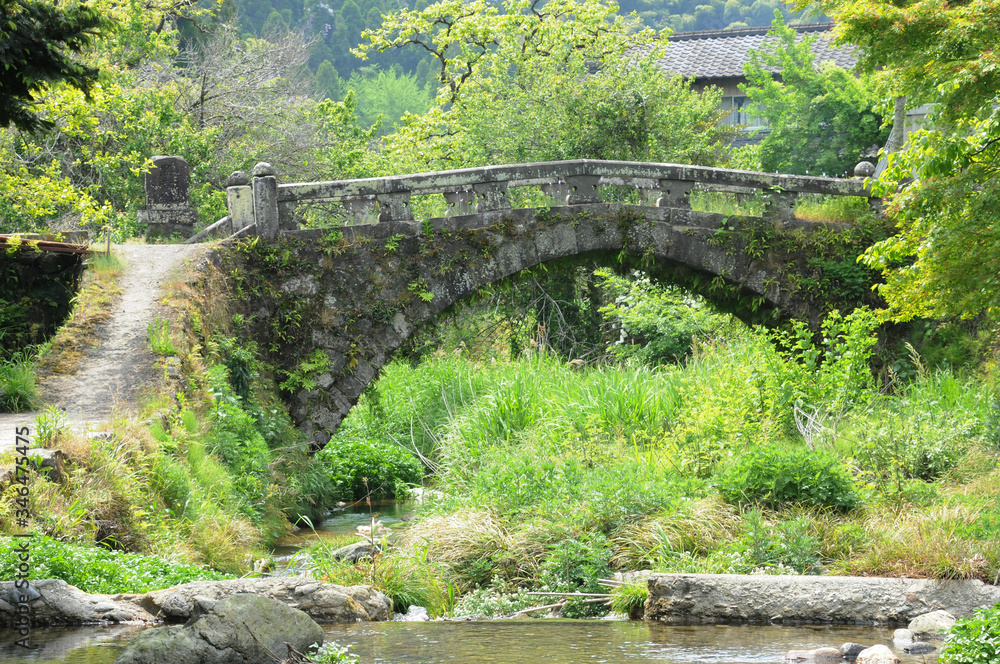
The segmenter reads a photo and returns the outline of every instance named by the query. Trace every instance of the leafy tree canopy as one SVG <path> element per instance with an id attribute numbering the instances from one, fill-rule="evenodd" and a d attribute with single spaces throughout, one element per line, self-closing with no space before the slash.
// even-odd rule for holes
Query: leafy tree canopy
<path id="1" fill-rule="evenodd" d="M 73 86 L 88 94 L 99 70 L 83 63 L 73 56 L 89 44 L 105 23 L 101 13 L 85 4 L 62 8 L 42 0 L 0 0 L 0 103 L 0 127 L 14 125 L 25 130 L 35 130 L 50 124 L 37 115 L 35 99 L 48 84 L 61 81 Z"/>
<path id="2" fill-rule="evenodd" d="M 931 103 L 932 112 L 923 128 L 908 135 L 906 149 L 890 157 L 890 166 L 877 188 L 891 200 L 888 210 L 897 219 L 899 234 L 872 247 L 863 258 L 869 265 L 883 270 L 886 282 L 880 289 L 899 321 L 919 316 L 997 316 L 1000 312 L 1000 185 L 998 174 L 1000 130 L 1000 4 L 992 0 L 901 0 L 891 3 L 874 0 L 825 0 L 822 6 L 836 18 L 841 39 L 860 46 L 860 68 L 873 73 L 885 98 L 906 94 L 908 107 Z"/>
<path id="3" fill-rule="evenodd" d="M 851 172 L 866 152 L 879 149 L 888 139 L 888 130 L 882 127 L 882 117 L 872 110 L 880 100 L 867 76 L 859 78 L 830 62 L 818 64 L 810 47 L 817 37 L 799 35 L 776 13 L 771 33 L 779 39 L 750 52 L 750 61 L 743 67 L 749 82 L 740 86 L 772 129 L 760 145 L 761 168 L 766 171 L 789 173 L 840 176 Z M 780 72 L 776 78 L 772 72 Z"/>
<path id="4" fill-rule="evenodd" d="M 382 30 L 365 32 L 367 41 L 359 47 L 358 54 L 407 47 L 425 50 L 436 58 L 439 89 L 436 104 L 422 116 L 408 116 L 400 130 L 386 138 L 381 157 L 387 168 L 418 170 L 467 167 L 486 164 L 581 158 L 652 160 L 712 163 L 727 132 L 718 127 L 718 97 L 711 93 L 698 97 L 682 79 L 665 76 L 654 63 L 659 52 L 654 31 L 638 27 L 618 13 L 617 4 L 600 0 L 558 0 L 543 4 L 529 0 L 509 0 L 499 9 L 482 0 L 467 4 L 457 0 L 443 0 L 418 11 L 405 11 L 386 17 Z"/>

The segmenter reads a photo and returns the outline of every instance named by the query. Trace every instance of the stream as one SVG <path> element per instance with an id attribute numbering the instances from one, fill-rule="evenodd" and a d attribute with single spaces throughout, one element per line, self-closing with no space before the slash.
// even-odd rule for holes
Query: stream
<path id="1" fill-rule="evenodd" d="M 736 626 L 702 625 L 679 626 L 622 620 L 521 619 L 515 620 L 358 623 L 323 625 L 327 640 L 350 646 L 350 653 L 360 657 L 361 664 L 522 664 L 545 662 L 560 664 L 653 662 L 676 664 L 780 664 L 788 650 L 838 646 L 849 641 L 870 645 L 884 643 L 891 646 L 893 629 L 884 627 L 837 626 Z M 32 629 L 29 650 L 14 645 L 17 633 L 0 629 L 0 662 L 33 662 L 59 664 L 112 664 L 130 640 L 144 627 L 130 626 Z M 314 539 L 343 538 L 369 522 L 373 511 L 387 528 L 401 528 L 416 508 L 414 503 L 383 501 L 370 507 L 363 503 L 346 506 L 332 513 L 312 531 L 307 528 L 279 542 L 272 553 L 279 566 L 295 565 L 295 555 Z M 909 656 L 898 653 L 905 664 L 934 664 L 938 655 Z"/>
<path id="2" fill-rule="evenodd" d="M 327 639 L 351 646 L 350 652 L 360 657 L 361 664 L 537 664 L 543 662 L 559 664 L 655 662 L 676 664 L 781 664 L 788 650 L 840 645 L 847 641 L 891 644 L 892 629 L 879 627 L 785 626 L 721 626 L 709 625 L 677 626 L 621 620 L 576 620 L 522 619 L 498 621 L 412 622 L 364 623 L 324 625 Z M 33 629 L 30 637 L 31 651 L 13 645 L 15 632 L 0 630 L 0 662 L 39 662 L 65 664 L 112 664 L 140 627 L 109 627 Z M 923 656 L 902 656 L 903 664 L 934 664 L 937 653 Z"/>

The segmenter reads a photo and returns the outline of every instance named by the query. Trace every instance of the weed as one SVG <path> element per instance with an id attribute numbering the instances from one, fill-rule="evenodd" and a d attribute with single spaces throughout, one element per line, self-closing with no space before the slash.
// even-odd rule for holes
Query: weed
<path id="1" fill-rule="evenodd" d="M 178 354 L 177 348 L 172 341 L 170 331 L 170 321 L 163 319 L 157 318 L 146 326 L 151 348 L 156 355 L 165 356 L 174 356 Z"/>
<path id="2" fill-rule="evenodd" d="M 400 242 L 404 237 L 402 234 L 395 234 L 386 239 L 384 246 L 385 251 L 392 253 L 398 250 Z"/>
<path id="3" fill-rule="evenodd" d="M 305 661 L 313 664 L 358 664 L 359 658 L 349 653 L 347 646 L 342 646 L 336 642 L 327 642 L 322 645 L 312 644 L 311 648 L 315 648 L 315 652 L 306 656 Z"/>
<path id="4" fill-rule="evenodd" d="M 142 593 L 192 581 L 224 579 L 225 575 L 200 568 L 154 557 L 106 550 L 93 546 L 83 546 L 60 542 L 50 537 L 35 537 L 31 543 L 32 557 L 30 579 L 61 579 L 85 592 L 109 594 L 124 593 Z M 15 578 L 19 563 L 15 538 L 0 537 L 0 577 Z"/>
<path id="5" fill-rule="evenodd" d="M 58 439 L 67 430 L 67 424 L 65 412 L 53 405 L 48 405 L 36 418 L 36 425 L 35 438 L 37 443 L 42 447 L 53 447 Z"/>
<path id="6" fill-rule="evenodd" d="M 777 507 L 796 504 L 850 511 L 861 503 L 851 476 L 838 459 L 826 453 L 804 449 L 784 449 L 773 446 L 764 446 L 741 458 L 718 479 L 719 492 L 731 503 Z"/>

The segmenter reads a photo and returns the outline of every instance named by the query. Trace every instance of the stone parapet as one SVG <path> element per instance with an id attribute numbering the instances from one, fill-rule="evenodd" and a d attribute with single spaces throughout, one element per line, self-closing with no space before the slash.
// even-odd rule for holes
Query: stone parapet
<path id="1" fill-rule="evenodd" d="M 840 624 L 905 624 L 920 615 L 937 610 L 944 610 L 956 616 L 970 616 L 975 609 L 991 607 L 1000 600 L 1000 588 L 974 580 L 946 580 L 862 577 L 685 574 L 651 574 L 648 580 L 649 597 L 646 603 L 645 619 L 674 623 L 817 623 Z"/>

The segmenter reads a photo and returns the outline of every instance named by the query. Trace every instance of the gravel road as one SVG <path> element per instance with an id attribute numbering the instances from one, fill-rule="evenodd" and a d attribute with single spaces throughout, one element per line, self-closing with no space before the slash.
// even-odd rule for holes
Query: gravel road
<path id="1" fill-rule="evenodd" d="M 44 378 L 40 384 L 44 403 L 55 405 L 65 412 L 69 423 L 77 430 L 97 430 L 111 413 L 113 406 L 123 412 L 135 412 L 138 398 L 145 388 L 154 386 L 153 356 L 149 347 L 147 327 L 158 316 L 167 316 L 166 308 L 160 302 L 164 294 L 163 288 L 182 264 L 198 256 L 206 248 L 201 245 L 121 245 L 114 248 L 128 264 L 119 281 L 124 293 L 114 305 L 111 318 L 97 332 L 98 344 L 89 351 L 74 375 L 55 375 Z M 0 414 L 0 452 L 14 445 L 15 428 L 27 424 L 33 425 L 36 413 Z"/>

